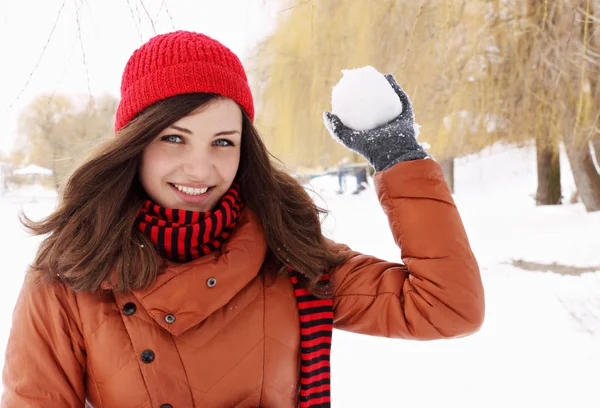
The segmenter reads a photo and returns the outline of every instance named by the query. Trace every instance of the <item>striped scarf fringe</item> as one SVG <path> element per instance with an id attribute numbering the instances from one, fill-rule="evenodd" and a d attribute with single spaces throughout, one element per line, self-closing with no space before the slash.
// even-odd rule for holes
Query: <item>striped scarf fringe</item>
<path id="1" fill-rule="evenodd" d="M 330 357 L 333 323 L 333 299 L 319 299 L 301 286 L 299 282 L 299 273 L 289 268 L 288 272 L 294 288 L 300 317 L 301 353 L 300 394 L 299 408 L 329 408 L 331 403 L 330 386 Z M 320 282 L 329 284 L 329 274 L 324 274 Z"/>

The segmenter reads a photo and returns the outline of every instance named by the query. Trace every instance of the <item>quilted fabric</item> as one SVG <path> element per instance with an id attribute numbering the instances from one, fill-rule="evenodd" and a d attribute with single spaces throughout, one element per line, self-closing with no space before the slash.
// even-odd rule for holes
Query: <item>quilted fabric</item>
<path id="1" fill-rule="evenodd" d="M 298 404 L 300 360 L 300 338 L 298 310 L 292 285 L 286 274 L 277 276 L 270 261 L 262 228 L 251 211 L 245 211 L 236 229 L 220 250 L 185 264 L 171 264 L 149 289 L 125 294 L 115 292 L 107 281 L 100 294 L 76 293 L 59 282 L 39 287 L 28 282 L 24 285 L 15 308 L 3 375 L 4 388 L 2 408 L 75 407 L 113 408 L 186 407 L 296 408 Z M 461 221 L 438 164 L 431 159 L 400 163 L 374 176 L 377 193 L 397 244 L 402 247 L 402 263 L 387 261 L 353 251 L 346 246 L 330 242 L 332 249 L 346 253 L 348 261 L 330 273 L 333 286 L 334 327 L 363 334 L 411 339 L 436 339 L 463 336 L 474 332 L 482 325 L 484 313 L 484 295 L 478 268 Z M 335 387 L 331 398 L 335 404 Z"/>

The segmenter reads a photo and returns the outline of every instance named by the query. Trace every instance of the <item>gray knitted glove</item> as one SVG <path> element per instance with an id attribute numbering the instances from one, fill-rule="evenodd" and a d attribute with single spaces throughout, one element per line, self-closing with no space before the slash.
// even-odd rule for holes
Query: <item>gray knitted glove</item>
<path id="1" fill-rule="evenodd" d="M 382 171 L 399 162 L 423 159 L 429 156 L 416 140 L 414 128 L 414 116 L 411 103 L 407 95 L 397 83 L 391 74 L 384 75 L 402 102 L 402 111 L 399 116 L 388 123 L 373 129 L 359 131 L 346 127 L 337 116 L 330 112 L 324 112 L 324 122 L 331 136 L 348 148 L 356 152 L 369 161 L 376 171 Z"/>

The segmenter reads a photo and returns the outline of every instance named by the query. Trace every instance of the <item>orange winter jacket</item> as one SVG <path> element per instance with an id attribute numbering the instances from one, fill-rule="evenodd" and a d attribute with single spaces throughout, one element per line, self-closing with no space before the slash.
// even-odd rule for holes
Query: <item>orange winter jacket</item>
<path id="1" fill-rule="evenodd" d="M 254 214 L 246 208 L 236 229 L 225 245 L 214 253 L 185 264 L 171 264 L 149 289 L 122 294 L 112 290 L 108 281 L 98 293 L 76 293 L 59 281 L 41 287 L 25 282 L 15 308 L 3 375 L 2 408 L 52 407 L 139 408 L 241 407 L 290 408 L 298 405 L 300 354 L 299 319 L 296 300 L 289 277 L 276 274 L 265 260 L 267 247 L 262 228 Z M 346 246 L 330 242 L 335 249 L 350 255 L 346 263 L 330 272 L 334 290 L 334 328 L 370 335 L 412 339 L 448 338 L 470 334 L 481 326 L 484 314 L 484 296 L 479 271 L 459 215 L 438 164 L 429 159 L 400 163 L 374 176 L 376 190 L 397 244 L 402 247 L 403 264 L 389 262 L 352 251 Z"/>

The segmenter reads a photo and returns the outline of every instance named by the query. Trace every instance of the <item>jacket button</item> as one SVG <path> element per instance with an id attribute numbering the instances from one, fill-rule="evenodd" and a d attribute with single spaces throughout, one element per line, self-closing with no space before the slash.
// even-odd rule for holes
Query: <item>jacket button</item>
<path id="1" fill-rule="evenodd" d="M 174 323 L 176 319 L 176 317 L 172 314 L 167 314 L 165 317 L 165 321 L 170 324 Z"/>
<path id="2" fill-rule="evenodd" d="M 170 404 L 163 404 L 159 407 L 162 408 L 172 408 L 174 407 Z"/>
<path id="3" fill-rule="evenodd" d="M 216 279 L 217 278 L 212 277 L 207 280 L 207 286 L 211 288 L 215 286 L 217 282 Z"/>
<path id="4" fill-rule="evenodd" d="M 136 311 L 136 305 L 133 303 L 129 302 L 125 304 L 123 308 L 123 313 L 128 316 L 129 316 L 133 315 Z"/>
<path id="5" fill-rule="evenodd" d="M 141 359 L 144 363 L 148 364 L 154 361 L 155 357 L 155 355 L 153 351 L 151 350 L 144 350 L 141 354 Z"/>

